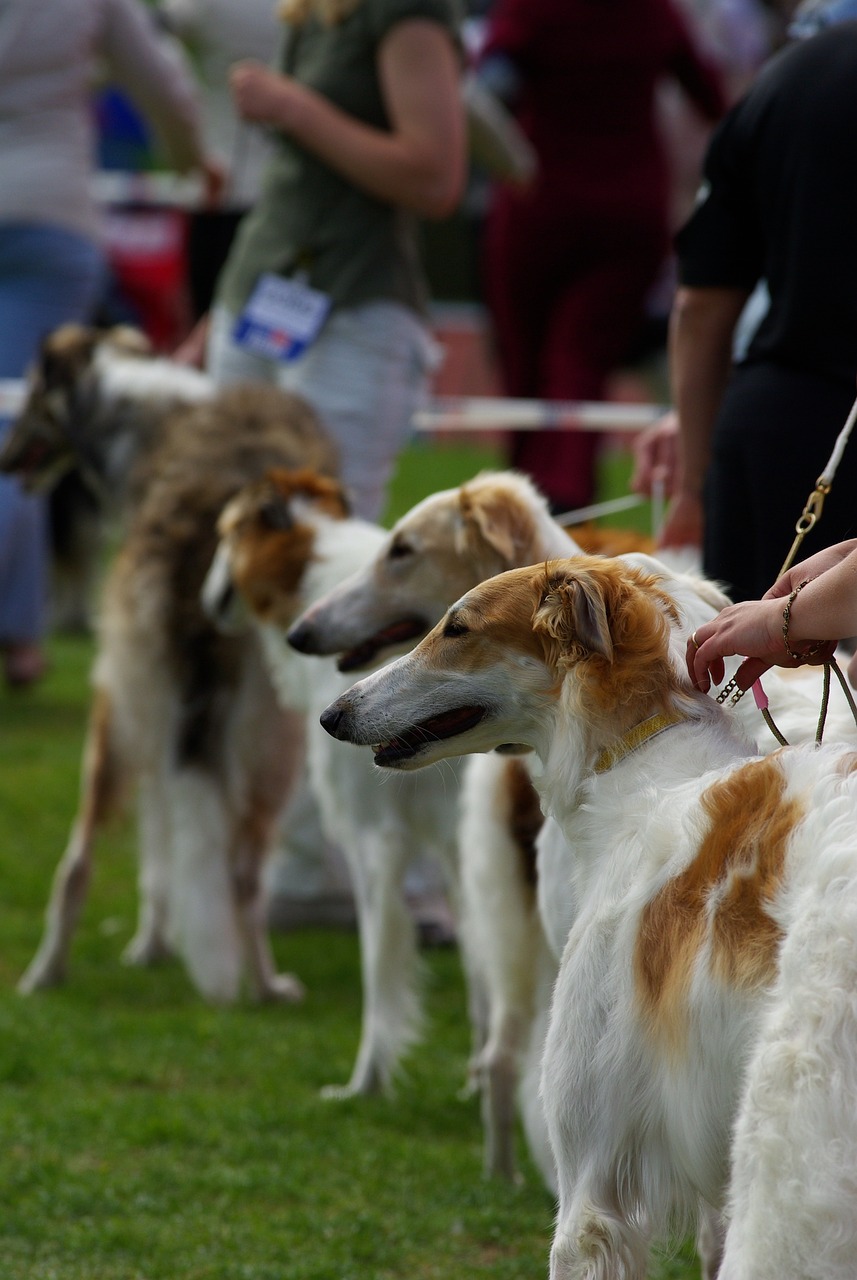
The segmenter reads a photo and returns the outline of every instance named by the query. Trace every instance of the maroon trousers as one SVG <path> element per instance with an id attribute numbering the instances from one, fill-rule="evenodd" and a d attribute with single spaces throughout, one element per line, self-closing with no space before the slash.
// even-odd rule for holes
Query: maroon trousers
<path id="1" fill-rule="evenodd" d="M 669 249 L 665 224 L 658 212 L 629 208 L 583 211 L 570 206 L 546 183 L 534 194 L 498 189 L 484 231 L 485 294 L 494 329 L 504 387 L 509 396 L 567 400 L 596 400 L 603 397 L 606 379 L 622 363 L 643 320 L 646 299 Z M 528 473 L 557 508 L 570 509 L 593 501 L 596 433 L 564 430 L 553 432 L 517 432 L 513 437 L 512 465 Z"/>

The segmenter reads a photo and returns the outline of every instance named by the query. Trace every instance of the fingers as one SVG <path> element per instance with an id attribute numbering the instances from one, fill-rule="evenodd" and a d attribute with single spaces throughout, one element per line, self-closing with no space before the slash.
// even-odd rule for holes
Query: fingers
<path id="1" fill-rule="evenodd" d="M 693 684 L 703 692 L 708 692 L 712 678 L 717 685 L 722 681 L 724 670 L 723 660 L 712 653 L 708 657 L 704 650 L 705 646 L 705 639 L 696 629 L 687 642 L 686 658 L 688 673 Z"/>

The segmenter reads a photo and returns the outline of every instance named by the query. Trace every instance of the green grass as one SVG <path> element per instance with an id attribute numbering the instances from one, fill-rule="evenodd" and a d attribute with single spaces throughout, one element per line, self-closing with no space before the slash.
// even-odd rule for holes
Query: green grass
<path id="1" fill-rule="evenodd" d="M 488 1184 L 481 1175 L 481 1128 L 475 1099 L 461 1100 L 469 1043 L 459 959 L 454 951 L 426 953 L 429 1024 L 424 1044 L 408 1059 L 393 1099 L 322 1101 L 320 1086 L 347 1079 L 356 1049 L 361 1010 L 357 938 L 348 932 L 299 931 L 274 938 L 279 964 L 300 974 L 309 992 L 300 1008 L 205 1007 L 176 963 L 145 971 L 122 967 L 119 956 L 133 929 L 135 909 L 133 828 L 123 822 L 99 844 L 93 886 L 74 943 L 67 986 L 21 999 L 14 986 L 37 944 L 48 886 L 75 807 L 92 647 L 88 640 L 57 638 L 51 642 L 52 673 L 31 692 L 0 692 L 0 924 L 4 944 L 0 952 L 0 1271 L 3 1280 L 356 1280 L 520 1280 L 545 1276 L 554 1205 L 524 1155 L 522 1187 Z M 498 461 L 479 450 L 430 450 L 420 444 L 402 460 L 392 508 Z M 689 1280 L 699 1272 L 686 1251 L 653 1272 L 660 1280 Z"/>

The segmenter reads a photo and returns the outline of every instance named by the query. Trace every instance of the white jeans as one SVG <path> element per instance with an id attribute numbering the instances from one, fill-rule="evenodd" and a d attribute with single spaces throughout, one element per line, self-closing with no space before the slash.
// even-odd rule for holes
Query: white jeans
<path id="1" fill-rule="evenodd" d="M 219 385 L 241 381 L 268 381 L 302 396 L 311 404 L 334 438 L 340 451 L 341 476 L 351 499 L 353 514 L 376 521 L 384 509 L 387 485 L 398 454 L 407 437 L 413 415 L 426 395 L 429 373 L 436 362 L 438 349 L 424 326 L 410 310 L 397 303 L 381 301 L 333 312 L 315 344 L 298 360 L 291 362 L 272 361 L 241 349 L 231 338 L 236 316 L 220 305 L 213 309 L 208 341 L 207 368 Z"/>

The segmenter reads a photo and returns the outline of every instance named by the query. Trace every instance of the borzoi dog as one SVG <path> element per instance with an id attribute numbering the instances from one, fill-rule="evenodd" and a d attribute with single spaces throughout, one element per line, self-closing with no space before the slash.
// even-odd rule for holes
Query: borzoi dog
<path id="1" fill-rule="evenodd" d="M 485 1172 L 512 1180 L 518 1174 L 515 1155 L 516 1093 L 523 1116 L 527 1143 L 534 1162 L 551 1189 L 556 1183 L 537 1094 L 545 1014 L 558 959 L 552 956 L 541 926 L 537 900 L 536 841 L 542 821 L 538 800 L 522 761 L 491 756 L 468 764 L 463 783 L 459 845 L 460 902 L 458 939 L 468 977 L 474 1046 L 469 1078 L 481 1094 L 485 1135 Z M 462 486 L 430 495 L 402 517 L 382 540 L 371 560 L 312 605 L 289 630 L 289 644 L 305 653 L 337 656 L 338 669 L 347 673 L 383 662 L 427 633 L 455 597 L 482 580 L 508 568 L 580 549 L 551 517 L 545 500 L 523 474 L 483 473 Z"/>
<path id="2" fill-rule="evenodd" d="M 550 818 L 540 832 L 525 760 L 488 755 L 473 757 L 464 778 L 460 849 L 461 899 L 460 944 L 467 953 L 471 979 L 482 984 L 484 1009 L 477 1008 L 473 1073 L 482 1088 L 486 1130 L 486 1170 L 509 1177 L 514 1176 L 514 1096 L 520 1068 L 525 1074 L 519 1094 L 530 1151 L 549 1185 L 553 1185 L 552 1161 L 543 1139 L 532 1077 L 538 1070 L 546 997 L 575 914 L 568 891 L 569 848 Z M 508 473 L 484 473 L 460 487 L 429 496 L 401 518 L 380 546 L 374 560 L 311 607 L 289 632 L 291 642 L 306 653 L 339 654 L 340 668 L 350 672 L 409 647 L 435 624 L 453 599 L 492 574 L 581 550 L 574 539 L 550 516 L 545 501 L 524 476 Z M 775 718 L 790 740 L 808 740 L 814 732 L 820 697 L 817 674 L 782 679 L 772 672 L 766 682 Z M 668 590 L 680 592 L 688 632 L 728 603 L 719 589 L 699 576 L 663 577 Z M 766 752 L 777 745 L 749 697 L 732 712 Z M 856 734 L 847 706 L 837 701 L 830 717 L 829 733 Z M 663 576 L 674 566 L 637 557 L 635 562 Z M 536 842 L 538 875 L 532 865 L 532 842 Z"/>
<path id="3" fill-rule="evenodd" d="M 331 697 L 350 683 L 329 661 L 309 661 L 285 645 L 284 634 L 303 608 L 375 556 L 386 535 L 377 526 L 348 517 L 339 487 L 307 472 L 274 471 L 261 481 L 245 488 L 226 506 L 219 521 L 220 543 L 204 587 L 205 607 L 218 624 L 231 629 L 252 622 L 261 639 L 282 706 L 310 711 L 308 750 L 309 774 L 327 836 L 341 848 L 350 870 L 357 908 L 363 983 L 363 1012 L 360 1045 L 348 1084 L 326 1088 L 327 1096 L 366 1094 L 388 1087 L 403 1053 L 419 1032 L 421 1005 L 415 930 L 404 898 L 403 880 L 408 863 L 423 851 L 438 860 L 452 894 L 457 898 L 456 829 L 458 790 L 455 769 L 400 780 L 404 785 L 386 785 L 367 756 L 335 742 L 318 728 L 318 716 Z"/>
<path id="4" fill-rule="evenodd" d="M 278 708 L 256 636 L 224 637 L 206 620 L 198 595 L 216 543 L 215 521 L 224 504 L 243 484 L 277 463 L 335 471 L 335 452 L 307 405 L 270 388 L 241 387 L 214 394 L 211 388 L 165 370 L 165 391 L 156 373 L 169 363 L 127 351 L 127 340 L 75 328 L 62 330 L 46 342 L 14 440 L 25 473 L 48 480 L 78 455 L 98 486 L 119 488 L 126 533 L 106 581 L 93 679 L 95 690 L 84 757 L 81 802 L 67 848 L 56 872 L 42 944 L 20 983 L 22 993 L 56 983 L 65 976 L 71 940 L 91 876 L 94 839 L 132 784 L 137 784 L 139 809 L 140 909 L 137 933 L 124 954 L 129 962 L 145 964 L 172 950 L 179 952 L 197 988 L 211 1000 L 230 1001 L 238 995 L 244 978 L 255 997 L 296 999 L 302 987 L 290 974 L 276 974 L 267 934 L 260 869 L 278 834 L 279 820 L 303 754 L 303 715 Z M 185 404 L 178 388 L 188 388 L 197 401 Z"/>
<path id="5" fill-rule="evenodd" d="M 779 1280 L 783 1275 L 838 1280 L 853 1276 L 857 1231 L 857 753 L 850 747 L 790 748 L 759 758 L 716 706 L 688 683 L 678 608 L 656 577 L 616 561 L 593 558 L 556 562 L 500 575 L 465 595 L 412 654 L 363 680 L 325 711 L 321 723 L 339 738 L 373 747 L 375 763 L 400 771 L 509 742 L 530 744 L 541 764 L 538 791 L 574 850 L 573 891 L 579 905 L 558 976 L 544 1058 L 543 1094 L 560 1183 L 559 1215 L 551 1256 L 551 1280 L 643 1279 L 651 1242 L 701 1201 L 727 1212 L 721 1280 Z"/>
<path id="6" fill-rule="evenodd" d="M 48 334 L 28 375 L 26 399 L 0 450 L 0 469 L 18 475 L 27 489 L 44 491 L 75 467 L 109 515 L 118 513 L 141 492 L 146 480 L 145 459 L 152 456 L 170 422 L 168 414 L 174 407 L 210 400 L 217 392 L 212 380 L 203 373 L 154 355 L 146 336 L 124 325 L 103 330 L 69 323 Z"/>

